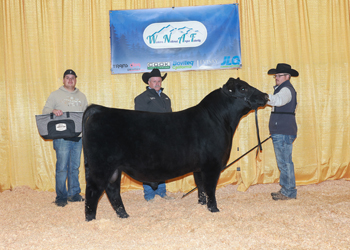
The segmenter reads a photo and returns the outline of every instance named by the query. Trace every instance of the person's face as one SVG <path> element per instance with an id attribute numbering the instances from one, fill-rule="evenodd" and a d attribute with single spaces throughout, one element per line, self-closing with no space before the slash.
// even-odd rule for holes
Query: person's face
<path id="1" fill-rule="evenodd" d="M 70 91 L 74 91 L 75 89 L 76 81 L 76 77 L 73 75 L 69 74 L 64 77 L 63 82 L 65 88 Z"/>
<path id="2" fill-rule="evenodd" d="M 277 73 L 279 74 L 275 74 L 274 76 L 276 84 L 277 85 L 279 86 L 280 85 L 287 80 L 289 80 L 290 76 L 289 74 L 285 73 Z"/>
<path id="3" fill-rule="evenodd" d="M 148 82 L 149 83 L 149 87 L 156 90 L 157 92 L 161 89 L 162 79 L 161 77 L 151 77 Z"/>

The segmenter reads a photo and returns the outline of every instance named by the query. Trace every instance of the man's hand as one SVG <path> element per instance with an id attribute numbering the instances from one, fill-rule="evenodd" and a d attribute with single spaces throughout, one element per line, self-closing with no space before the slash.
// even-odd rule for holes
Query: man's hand
<path id="1" fill-rule="evenodd" d="M 59 116 L 63 115 L 63 111 L 61 110 L 57 110 L 55 109 L 51 112 L 54 113 L 55 116 Z"/>

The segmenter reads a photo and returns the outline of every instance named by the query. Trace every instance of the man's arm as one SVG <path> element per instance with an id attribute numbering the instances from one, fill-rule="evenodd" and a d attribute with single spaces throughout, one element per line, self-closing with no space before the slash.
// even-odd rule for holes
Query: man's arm
<path id="1" fill-rule="evenodd" d="M 134 99 L 134 103 L 135 103 L 134 109 L 140 111 L 148 111 L 147 108 L 147 103 L 145 99 L 146 98 L 142 98 L 144 97 L 140 95 L 138 96 Z"/>
<path id="2" fill-rule="evenodd" d="M 275 106 L 278 107 L 283 106 L 291 101 L 292 97 L 291 91 L 286 87 L 283 87 L 278 93 L 274 95 L 269 94 L 269 101 L 266 103 L 271 106 Z"/>
<path id="3" fill-rule="evenodd" d="M 52 94 L 50 94 L 50 96 L 48 98 L 42 111 L 42 114 L 47 114 L 52 113 L 55 109 L 55 101 Z"/>
<path id="4" fill-rule="evenodd" d="M 58 109 L 55 109 L 56 105 L 56 102 L 52 94 L 50 94 L 49 98 L 47 100 L 43 109 L 42 114 L 47 114 L 52 113 L 56 116 L 60 116 L 63 115 L 63 111 Z"/>

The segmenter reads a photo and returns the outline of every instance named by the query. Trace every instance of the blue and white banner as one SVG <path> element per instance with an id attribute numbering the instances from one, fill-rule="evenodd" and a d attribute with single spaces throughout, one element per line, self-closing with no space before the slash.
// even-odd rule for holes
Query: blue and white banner
<path id="1" fill-rule="evenodd" d="M 233 3 L 227 5 L 218 5 L 153 9 L 110 11 L 111 69 L 112 74 L 148 72 L 155 68 L 165 72 L 173 71 L 196 70 L 225 69 L 241 68 L 240 31 L 238 5 Z"/>

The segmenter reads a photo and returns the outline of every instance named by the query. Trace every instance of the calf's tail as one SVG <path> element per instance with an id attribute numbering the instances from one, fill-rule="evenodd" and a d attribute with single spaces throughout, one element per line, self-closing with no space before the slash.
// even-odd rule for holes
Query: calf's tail
<path id="1" fill-rule="evenodd" d="M 91 118 L 92 115 L 98 112 L 99 112 L 102 107 L 103 106 L 95 105 L 97 104 L 92 104 L 88 106 L 83 115 L 82 124 L 82 130 L 83 146 L 84 160 L 85 172 L 85 176 L 87 182 L 87 180 L 89 175 L 88 156 L 87 158 L 88 152 L 88 141 L 89 141 L 85 132 L 86 132 L 87 121 Z"/>
<path id="2" fill-rule="evenodd" d="M 92 105 L 89 105 L 85 111 L 84 111 L 82 123 L 83 131 L 84 133 L 84 129 L 86 122 L 89 118 L 89 117 L 95 113 L 99 112 L 102 107 L 102 106 L 94 104 L 90 104 Z"/>

